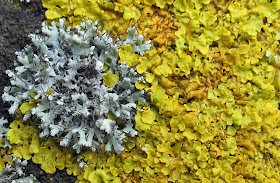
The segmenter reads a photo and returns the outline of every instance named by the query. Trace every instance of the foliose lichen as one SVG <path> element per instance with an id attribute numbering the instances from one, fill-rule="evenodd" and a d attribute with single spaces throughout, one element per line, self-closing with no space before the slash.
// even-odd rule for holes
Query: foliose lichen
<path id="1" fill-rule="evenodd" d="M 5 168 L 0 172 L 1 182 L 21 183 L 39 183 L 35 177 L 31 174 L 32 175 L 27 176 L 24 174 L 24 170 L 28 164 L 26 160 L 22 160 L 16 157 L 12 157 L 10 154 L 9 156 L 12 162 L 13 163 L 7 164 L 6 164 Z"/>
<path id="2" fill-rule="evenodd" d="M 102 1 L 96 0 L 57 0 L 53 1 L 42 0 L 43 6 L 48 9 L 46 15 L 50 21 L 64 16 L 73 26 L 86 19 L 102 21 L 100 29 L 110 31 L 113 36 L 123 36 L 127 29 L 135 24 L 140 32 L 151 39 L 156 48 L 139 55 L 133 45 L 121 45 L 119 51 L 120 63 L 124 62 L 130 66 L 137 66 L 137 72 L 145 75 L 145 81 L 141 80 L 136 83 L 136 88 L 151 93 L 151 101 L 146 103 L 144 107 L 136 112 L 135 127 L 139 134 L 135 137 L 128 137 L 123 151 L 118 154 L 103 151 L 97 154 L 89 150 L 81 152 L 77 161 L 68 154 L 56 147 L 55 143 L 48 141 L 38 145 L 38 139 L 23 136 L 30 129 L 37 129 L 14 121 L 10 126 L 9 138 L 18 156 L 28 158 L 33 152 L 34 162 L 41 164 L 42 169 L 49 173 L 66 166 L 68 173 L 77 176 L 77 182 L 174 182 L 184 183 L 189 182 L 280 182 L 279 166 L 280 128 L 280 115 L 279 104 L 280 100 L 279 47 L 280 33 L 279 20 L 280 0 L 271 1 L 245 0 L 236 1 L 182 0 L 139 0 L 135 1 L 127 0 Z M 115 87 L 120 78 L 120 74 L 109 69 L 102 77 L 106 87 Z M 37 106 L 36 100 L 32 99 L 19 107 L 22 114 Z M 160 43 L 174 49 L 159 49 Z M 102 126 L 104 132 L 111 130 L 111 126 Z M 108 119 L 114 119 L 114 115 L 110 113 Z M 160 14 L 168 14 L 163 18 Z M 50 95 L 54 90 L 49 90 Z M 33 145 L 30 149 L 29 142 Z"/>
<path id="3" fill-rule="evenodd" d="M 11 79 L 11 86 L 5 87 L 5 91 L 3 95 L 3 100 L 13 103 L 9 110 L 9 114 L 15 114 L 18 108 L 24 115 L 23 119 L 27 120 L 34 114 L 37 118 L 38 126 L 41 130 L 40 137 L 53 136 L 63 139 L 59 142 L 63 146 L 72 145 L 75 150 L 79 153 L 83 146 L 91 148 L 94 151 L 102 146 L 100 145 L 105 143 L 105 150 L 110 151 L 113 145 L 115 152 L 119 153 L 123 150 L 122 141 L 127 135 L 132 136 L 136 135 L 137 131 L 133 128 L 137 102 L 145 103 L 144 91 L 138 91 L 134 85 L 138 80 L 144 81 L 144 78 L 136 72 L 134 68 L 130 68 L 126 65 L 124 59 L 122 64 L 117 64 L 118 56 L 118 46 L 131 45 L 134 51 L 141 54 L 150 47 L 148 40 L 142 45 L 143 37 L 137 35 L 135 28 L 129 29 L 128 37 L 125 42 L 119 42 L 115 43 L 113 39 L 107 36 L 106 31 L 99 35 L 97 21 L 93 26 L 89 20 L 74 29 L 65 27 L 65 22 L 60 18 L 58 28 L 54 22 L 48 27 L 44 22 L 42 25 L 42 35 L 36 34 L 31 34 L 32 44 L 27 46 L 21 51 L 17 53 L 17 61 L 14 62 L 15 70 L 7 70 L 6 72 Z"/>

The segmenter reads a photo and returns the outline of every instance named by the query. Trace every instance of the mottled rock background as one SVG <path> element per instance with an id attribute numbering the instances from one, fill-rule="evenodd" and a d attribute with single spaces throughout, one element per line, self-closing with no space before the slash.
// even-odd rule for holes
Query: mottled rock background
<path id="1" fill-rule="evenodd" d="M 15 51 L 18 51 L 26 47 L 24 46 L 31 43 L 31 39 L 27 36 L 31 33 L 35 33 L 36 31 L 41 29 L 41 24 L 45 19 L 45 9 L 43 8 L 40 0 L 33 0 L 29 3 L 23 3 L 18 0 L 0 0 L 0 71 L 0 90 L 2 95 L 5 86 L 10 85 L 9 78 L 5 73 L 5 70 L 13 68 L 13 63 L 16 58 Z M 61 171 L 57 170 L 55 174 L 47 174 L 40 169 L 40 165 L 35 164 L 30 160 L 25 170 L 26 175 L 32 174 L 42 183 L 52 182 L 59 183 L 75 183 L 76 177 L 72 176 L 68 176 L 65 170 Z M 13 118 L 7 113 L 10 104 L 2 102 L 2 98 L 0 98 L 0 117 L 3 116 L 11 122 Z"/>

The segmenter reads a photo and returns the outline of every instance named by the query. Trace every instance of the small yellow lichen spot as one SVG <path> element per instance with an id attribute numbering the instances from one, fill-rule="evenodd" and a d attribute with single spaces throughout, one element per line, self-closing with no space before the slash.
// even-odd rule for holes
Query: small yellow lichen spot
<path id="1" fill-rule="evenodd" d="M 140 64 L 135 68 L 137 68 L 137 72 L 140 74 L 143 74 L 145 71 L 146 73 L 146 71 L 148 67 L 148 58 L 146 57 L 141 57 L 139 58 Z"/>
<path id="2" fill-rule="evenodd" d="M 53 95 L 54 92 L 53 91 L 50 87 L 49 89 L 48 87 L 47 92 L 49 95 Z"/>
<path id="3" fill-rule="evenodd" d="M 123 16 L 124 20 L 129 20 L 135 17 L 136 14 L 135 11 L 132 11 L 137 9 L 134 7 L 130 8 L 132 7 L 124 7 L 124 12 Z"/>
<path id="4" fill-rule="evenodd" d="M 119 54 L 120 58 L 119 63 L 125 62 L 129 67 L 133 67 L 137 65 L 139 62 L 139 58 L 138 60 L 139 55 L 134 52 L 131 46 L 131 45 L 128 44 L 124 46 L 119 50 Z"/>
<path id="5" fill-rule="evenodd" d="M 155 121 L 157 114 L 157 113 L 155 109 L 148 108 L 147 110 L 143 111 L 142 116 L 142 121 L 147 124 L 151 124 Z"/>
<path id="6" fill-rule="evenodd" d="M 100 183 L 107 182 L 109 178 L 108 174 L 106 174 L 106 172 L 102 169 L 96 169 L 92 167 L 93 168 L 87 168 L 85 173 L 84 178 L 85 178 L 89 181 L 93 183 L 93 182 L 96 183 Z"/>
<path id="7" fill-rule="evenodd" d="M 113 74 L 110 70 L 106 75 L 102 76 L 102 77 L 104 81 L 106 86 L 110 88 L 112 88 L 115 83 L 119 81 L 119 76 L 117 72 L 117 74 Z"/>
<path id="8" fill-rule="evenodd" d="M 20 108 L 19 108 L 22 114 L 25 114 L 33 108 L 37 106 L 37 104 L 31 100 L 30 102 L 26 102 L 21 105 Z"/>
<path id="9" fill-rule="evenodd" d="M 19 135 L 17 134 L 15 130 L 11 129 L 7 132 L 7 139 L 11 142 L 9 143 L 18 144 L 22 143 L 22 140 L 21 140 Z"/>
<path id="10" fill-rule="evenodd" d="M 158 75 L 164 75 L 162 76 L 166 77 L 171 74 L 172 74 L 172 71 L 170 67 L 167 63 L 168 62 L 164 62 L 163 64 L 159 66 L 155 69 L 155 73 Z"/>
<path id="11" fill-rule="evenodd" d="M 31 153 L 38 153 L 39 152 L 40 144 L 41 146 L 40 141 L 40 140 L 38 135 L 33 135 L 32 138 L 32 140 L 30 144 L 29 151 Z"/>

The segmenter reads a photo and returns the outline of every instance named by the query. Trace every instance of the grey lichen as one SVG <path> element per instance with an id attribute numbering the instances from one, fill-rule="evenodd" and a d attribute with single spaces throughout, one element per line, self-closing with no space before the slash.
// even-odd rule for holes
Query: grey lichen
<path id="1" fill-rule="evenodd" d="M 28 120 L 32 114 L 36 116 L 41 130 L 40 137 L 50 136 L 54 136 L 61 139 L 60 144 L 64 146 L 72 145 L 75 150 L 79 153 L 83 146 L 91 148 L 94 151 L 100 148 L 100 144 L 105 144 L 105 150 L 110 151 L 113 145 L 115 152 L 120 153 L 124 148 L 122 144 L 123 139 L 128 135 L 133 136 L 137 135 L 137 131 L 133 128 L 137 101 L 145 103 L 144 91 L 140 91 L 135 88 L 135 83 L 139 80 L 145 81 L 143 77 L 136 72 L 135 68 L 129 68 L 124 64 L 117 64 L 118 58 L 118 46 L 126 44 L 131 44 L 135 52 L 142 54 L 146 50 L 150 48 L 150 41 L 140 44 L 143 40 L 143 36 L 136 36 L 136 29 L 132 28 L 128 30 L 128 39 L 124 42 L 118 41 L 114 43 L 113 39 L 107 36 L 106 31 L 99 35 L 97 21 L 93 26 L 89 20 L 74 29 L 65 27 L 64 19 L 60 19 L 58 28 L 53 21 L 50 27 L 43 23 L 42 26 L 42 35 L 30 34 L 33 44 L 25 47 L 21 52 L 17 52 L 17 60 L 15 63 L 15 70 L 6 70 L 11 82 L 11 87 L 6 87 L 2 99 L 12 103 L 9 112 L 15 114 L 20 105 L 25 102 L 30 101 L 33 92 L 37 95 L 33 98 L 38 102 L 37 107 L 32 109 L 30 113 L 25 114 L 24 120 Z M 110 88 L 106 87 L 104 82 L 102 76 L 106 75 L 109 71 L 119 75 L 119 81 Z M 113 118 L 108 118 L 108 114 L 112 114 Z"/>
<path id="2" fill-rule="evenodd" d="M 0 140 L 2 140 L 6 139 L 6 134 L 8 130 L 8 128 L 5 128 L 5 124 L 9 123 L 8 122 L 8 120 L 7 120 L 2 117 L 1 119 L 0 117 Z"/>
<path id="3" fill-rule="evenodd" d="M 20 160 L 22 159 L 15 157 L 11 157 L 13 156 L 9 155 L 9 158 L 13 160 L 13 162 L 11 165 L 7 163 L 4 169 L 0 174 L 1 180 L 0 178 L 0 183 L 4 183 L 8 182 L 15 183 L 39 183 L 35 177 L 31 174 L 32 175 L 27 176 L 24 174 L 24 170 L 28 164 L 26 160 Z"/>
<path id="4" fill-rule="evenodd" d="M 0 119 L 0 140 L 4 141 L 4 148 L 9 147 L 7 148 L 11 148 L 11 146 L 8 140 L 7 139 L 7 133 L 9 129 L 6 125 L 8 124 L 8 120 L 3 117 L 1 118 Z"/>
<path id="5" fill-rule="evenodd" d="M 17 179 L 14 180 L 10 183 L 40 183 L 32 174 L 31 175 Z"/>

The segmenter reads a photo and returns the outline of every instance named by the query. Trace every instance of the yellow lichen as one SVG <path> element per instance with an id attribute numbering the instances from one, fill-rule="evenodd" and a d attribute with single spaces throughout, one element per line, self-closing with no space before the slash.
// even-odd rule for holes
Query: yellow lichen
<path id="1" fill-rule="evenodd" d="M 113 74 L 110 70 L 106 75 L 102 76 L 103 80 L 104 80 L 105 84 L 108 88 L 112 88 L 115 83 L 119 81 L 119 75 L 117 74 Z"/>
<path id="2" fill-rule="evenodd" d="M 67 172 L 76 176 L 79 182 L 109 181 L 118 182 L 261 182 L 280 182 L 280 176 L 279 172 L 280 158 L 279 150 L 280 144 L 280 113 L 278 108 L 280 100 L 279 49 L 280 32 L 279 21 L 280 2 L 276 0 L 271 2 L 263 1 L 226 1 L 192 0 L 188 1 L 180 0 L 171 1 L 153 0 L 81 1 L 74 0 L 48 1 L 43 1 L 43 5 L 48 9 L 46 14 L 49 19 L 65 17 L 73 24 L 77 24 L 84 19 L 101 21 L 101 28 L 111 32 L 114 36 L 125 33 L 127 28 L 135 24 L 139 32 L 144 35 L 146 39 L 151 39 L 155 47 L 145 53 L 140 57 L 134 53 L 131 46 L 127 45 L 120 48 L 120 63 L 124 62 L 130 66 L 136 66 L 138 73 L 145 74 L 146 83 L 140 82 L 135 83 L 137 88 L 151 93 L 151 101 L 146 104 L 142 104 L 135 117 L 135 127 L 138 131 L 138 136 L 134 138 L 126 138 L 125 143 L 125 149 L 122 153 L 117 155 L 106 152 L 94 153 L 90 151 L 85 151 L 78 157 L 88 164 L 80 169 L 75 159 L 69 154 L 64 157 L 58 149 L 54 148 L 58 152 L 56 157 L 53 151 L 46 149 L 52 142 L 38 143 L 38 136 L 23 138 L 20 129 L 26 125 L 20 120 L 14 122 L 8 134 L 8 138 L 13 142 L 16 150 L 11 150 L 15 156 L 27 158 L 36 157 L 39 163 L 43 163 L 41 158 L 48 158 L 52 162 L 59 158 L 66 162 Z M 52 172 L 57 168 L 63 168 L 63 163 L 52 164 L 47 160 L 43 167 L 47 171 Z M 22 113 L 27 113 L 32 107 L 29 102 L 20 108 Z M 35 128 L 29 126 L 29 130 L 37 133 Z M 39 154 L 43 149 L 48 154 Z"/>
<path id="3" fill-rule="evenodd" d="M 160 9 L 152 7 L 144 7 L 141 13 L 141 18 L 138 20 L 137 25 L 138 30 L 141 35 L 144 35 L 147 40 L 151 40 L 154 46 L 159 47 L 163 47 L 161 48 L 167 49 L 175 46 L 175 42 L 177 38 L 175 35 L 175 32 L 180 26 L 179 22 L 165 9 Z"/>
<path id="4" fill-rule="evenodd" d="M 11 153 L 10 149 L 8 148 L 4 148 L 4 141 L 2 140 L 0 140 L 0 172 L 2 172 L 6 166 L 6 164 L 12 164 L 13 162 L 9 157 L 9 156 Z"/>
<path id="5" fill-rule="evenodd" d="M 136 66 L 139 62 L 138 57 L 140 56 L 134 52 L 131 46 L 132 45 L 127 44 L 127 45 L 121 47 L 120 51 L 119 49 L 119 54 L 120 58 L 119 63 L 125 62 L 123 63 L 125 63 L 130 67 Z"/>

